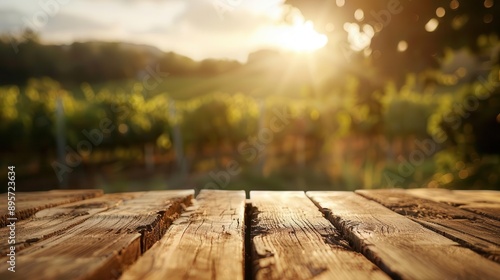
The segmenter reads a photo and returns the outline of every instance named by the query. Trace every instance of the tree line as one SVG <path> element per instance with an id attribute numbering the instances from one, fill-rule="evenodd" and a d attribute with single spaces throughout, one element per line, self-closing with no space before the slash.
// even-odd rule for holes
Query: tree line
<path id="1" fill-rule="evenodd" d="M 25 84 L 31 78 L 49 77 L 65 84 L 78 84 L 84 82 L 103 82 L 113 80 L 126 80 L 140 78 L 149 67 L 158 68 L 164 73 L 180 76 L 205 76 L 216 75 L 234 70 L 242 65 L 238 62 L 231 60 L 205 59 L 200 61 L 196 61 L 188 57 L 172 52 L 163 52 L 154 47 L 114 42 L 75 42 L 69 45 L 50 45 L 42 44 L 36 34 L 28 30 L 19 39 L 9 35 L 0 36 L 0 84 Z"/>

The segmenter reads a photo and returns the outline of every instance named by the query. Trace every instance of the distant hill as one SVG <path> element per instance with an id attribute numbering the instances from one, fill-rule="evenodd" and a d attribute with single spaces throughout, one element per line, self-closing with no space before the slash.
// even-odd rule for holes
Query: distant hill
<path id="1" fill-rule="evenodd" d="M 118 80 L 125 80 L 137 78 L 138 74 L 145 71 L 157 71 L 157 69 L 175 76 L 193 76 L 202 75 L 207 76 L 216 75 L 239 68 L 242 64 L 234 60 L 207 59 L 200 61 L 195 61 L 188 57 L 172 52 L 164 52 L 154 46 L 117 42 L 101 42 L 97 41 L 81 42 L 75 42 L 69 45 L 47 45 L 39 43 L 36 37 L 28 37 L 17 45 L 19 52 L 14 56 L 10 38 L 4 36 L 0 41 L 0 73 L 6 73 L 0 77 L 0 84 L 24 84 L 29 78 L 49 77 L 64 83 L 99 82 Z"/>
<path id="2" fill-rule="evenodd" d="M 148 90 L 158 93 L 167 93 L 178 98 L 188 98 L 214 92 L 243 92 L 256 96 L 264 96 L 270 94 L 292 96 L 300 96 L 315 94 L 323 83 L 330 78 L 333 69 L 327 60 L 318 56 L 284 52 L 270 49 L 259 50 L 250 54 L 246 65 L 234 60 L 210 59 L 196 61 L 186 56 L 172 52 L 165 52 L 153 46 L 119 42 L 103 42 L 97 41 L 77 42 L 67 45 L 44 45 L 34 39 L 20 42 L 18 55 L 12 57 L 12 50 L 8 40 L 0 41 L 0 72 L 7 74 L 0 76 L 0 84 L 24 84 L 28 79 L 46 76 L 58 81 L 71 88 L 78 87 L 83 81 L 96 85 L 114 83 L 118 85 L 125 83 L 134 83 L 161 73 L 169 77 Z"/>

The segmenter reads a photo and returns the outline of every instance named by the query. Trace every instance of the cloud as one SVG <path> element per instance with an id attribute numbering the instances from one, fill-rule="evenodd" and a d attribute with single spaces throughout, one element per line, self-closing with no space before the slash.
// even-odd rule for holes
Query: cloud
<path id="1" fill-rule="evenodd" d="M 241 0 L 241 5 L 225 6 L 226 1 L 238 2 L 234 0 L 89 0 L 82 1 L 73 0 L 63 7 L 42 26 L 36 30 L 45 42 L 68 43 L 75 41 L 92 40 L 123 41 L 127 42 L 153 45 L 167 51 L 175 51 L 199 59 L 210 57 L 229 57 L 244 60 L 248 52 L 254 50 L 258 44 L 254 36 L 260 28 L 275 24 L 276 18 L 269 11 L 275 12 L 280 9 L 280 0 Z M 10 8 L 19 9 L 16 13 L 7 10 L 7 6 L 0 5 L 0 32 L 12 30 L 23 25 L 22 17 L 31 18 L 38 2 L 34 0 L 20 2 L 9 2 Z"/>
<path id="2" fill-rule="evenodd" d="M 269 24 L 272 20 L 264 15 L 251 12 L 251 10 L 238 6 L 231 7 L 225 3 L 225 0 L 213 0 L 209 1 L 203 0 L 192 0 L 186 8 L 184 14 L 178 17 L 179 21 L 174 24 L 189 24 L 193 29 L 205 32 L 220 33 L 245 32 L 249 32 L 253 31 L 260 26 L 265 24 Z"/>
<path id="3" fill-rule="evenodd" d="M 205 0 L 192 0 L 187 2 L 185 8 L 173 18 L 169 19 L 170 23 L 153 25 L 148 29 L 141 32 L 135 32 L 136 39 L 144 43 L 152 43 L 164 50 L 172 50 L 189 56 L 195 59 L 202 59 L 206 57 L 214 57 L 221 58 L 226 57 L 235 58 L 242 61 L 246 60 L 248 53 L 258 48 L 258 42 L 255 42 L 253 35 L 264 26 L 274 24 L 275 20 L 270 16 L 258 11 L 242 7 L 237 6 L 224 12 L 223 17 L 220 17 L 213 3 L 220 0 L 207 1 Z"/>
<path id="4" fill-rule="evenodd" d="M 100 30 L 110 28 L 110 26 L 102 23 L 96 20 L 79 15 L 77 15 L 70 13 L 61 12 L 50 19 L 46 25 L 43 29 L 44 33 L 57 32 L 86 32 L 86 33 Z"/>
<path id="5" fill-rule="evenodd" d="M 4 10 L 0 10 L 0 33 L 7 33 L 16 32 L 22 27 L 22 23 L 21 18 L 23 15 L 20 11 L 13 9 L 6 9 Z"/>

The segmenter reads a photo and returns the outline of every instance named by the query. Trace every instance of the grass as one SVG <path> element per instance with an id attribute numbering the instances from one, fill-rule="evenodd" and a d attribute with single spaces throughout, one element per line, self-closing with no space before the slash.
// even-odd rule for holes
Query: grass
<path id="1" fill-rule="evenodd" d="M 278 95 L 285 95 L 288 97 L 297 97 L 303 95 L 304 87 L 311 84 L 308 75 L 299 74 L 289 75 L 282 69 L 288 67 L 285 65 L 274 65 L 270 62 L 265 64 L 261 63 L 251 64 L 234 71 L 212 76 L 167 76 L 157 81 L 153 79 L 148 80 L 152 88 L 146 90 L 146 94 L 153 96 L 160 94 L 167 94 L 168 96 L 178 100 L 184 100 L 216 92 L 234 93 L 243 92 L 255 97 L 264 97 L 270 94 Z M 92 87 L 95 92 L 104 89 L 113 91 L 117 89 L 125 90 L 133 88 L 134 85 L 143 81 L 134 79 L 134 80 L 108 82 L 92 84 Z M 75 97 L 83 97 L 83 93 L 79 87 L 74 87 L 69 89 L 75 93 Z"/>

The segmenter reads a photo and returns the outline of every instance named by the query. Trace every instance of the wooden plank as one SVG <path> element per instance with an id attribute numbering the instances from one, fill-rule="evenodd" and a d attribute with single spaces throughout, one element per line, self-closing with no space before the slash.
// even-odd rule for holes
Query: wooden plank
<path id="1" fill-rule="evenodd" d="M 142 237 L 141 246 L 142 253 L 148 249 L 164 235 L 167 229 L 180 213 L 184 211 L 185 207 L 191 205 L 194 194 L 194 190 L 179 190 L 177 191 L 150 191 L 145 193 L 134 199 L 124 201 L 124 203 L 115 208 L 97 214 L 95 218 L 131 220 L 131 222 L 128 226 L 129 229 L 133 229 L 141 233 Z"/>
<path id="2" fill-rule="evenodd" d="M 85 189 L 81 190 L 55 190 L 39 192 L 16 192 L 15 195 L 16 196 L 15 201 L 16 202 L 15 217 L 19 220 L 25 219 L 33 215 L 38 211 L 63 204 L 101 196 L 104 192 L 102 190 L 92 189 Z M 7 194 L 3 193 L 0 197 L 0 227 L 3 227 L 7 225 L 8 210 L 7 209 Z"/>
<path id="3" fill-rule="evenodd" d="M 132 266 L 122 275 L 121 279 L 216 279 L 242 280 L 244 276 L 244 231 L 245 191 L 230 191 L 202 190 L 196 200 L 195 206 L 189 208 L 168 230 L 163 238 L 148 251 Z"/>
<path id="4" fill-rule="evenodd" d="M 449 204 L 473 212 L 486 216 L 493 219 L 500 220 L 500 191 L 478 190 L 459 190 L 437 189 L 420 189 L 411 189 L 406 191 L 415 196 L 426 199 Z"/>
<path id="5" fill-rule="evenodd" d="M 472 203 L 474 204 L 469 204 L 460 206 L 459 208 L 479 214 L 483 215 L 490 218 L 500 221 L 500 204 L 482 203 Z"/>
<path id="6" fill-rule="evenodd" d="M 476 253 L 441 235 L 432 231 L 413 221 L 390 210 L 382 205 L 350 192 L 307 192 L 308 196 L 323 210 L 326 216 L 336 227 L 340 229 L 354 247 L 375 263 L 393 278 L 412 279 L 493 279 L 497 278 L 500 272 L 500 265 L 494 262 L 481 257 Z"/>
<path id="7" fill-rule="evenodd" d="M 432 200 L 451 204 L 455 204 L 459 205 L 473 203 L 487 203 L 500 204 L 500 191 L 482 190 L 454 190 L 434 188 L 419 188 L 417 189 L 411 189 L 405 190 L 409 193 L 415 196 Z"/>
<path id="8" fill-rule="evenodd" d="M 16 222 L 16 253 L 33 243 L 46 239 L 81 223 L 98 213 L 103 212 L 117 206 L 124 201 L 132 199 L 144 193 L 136 193 L 128 193 L 108 194 L 98 197 L 61 205 L 39 211 L 28 219 L 23 220 Z M 3 242 L 0 246 L 0 251 L 2 256 L 6 254 L 10 251 L 10 245 Z M 6 227 L 0 228 L 0 236 L 8 236 L 10 229 Z"/>
<path id="9" fill-rule="evenodd" d="M 251 239 L 253 246 L 253 267 L 255 279 L 313 279 L 390 279 L 389 277 L 361 254 L 354 251 L 345 239 L 342 239 L 336 228 L 327 220 L 323 216 L 319 210 L 303 192 L 279 192 L 251 191 L 252 206 Z"/>
<path id="10" fill-rule="evenodd" d="M 193 194 L 192 190 L 185 191 L 158 191 L 141 193 L 136 197 L 126 200 L 107 211 L 97 213 L 81 223 L 44 240 L 35 243 L 16 254 L 16 273 L 8 272 L 5 258 L 0 259 L 0 279 L 117 279 L 124 268 L 133 263 L 154 241 L 159 239 L 161 234 L 183 209 L 183 204 L 189 205 Z"/>
<path id="11" fill-rule="evenodd" d="M 479 253 L 489 259 L 500 262 L 500 221 L 495 220 L 454 207 L 450 205 L 433 201 L 412 196 L 404 190 L 398 189 L 391 190 L 362 190 L 355 192 L 369 199 L 374 200 L 394 211 L 400 214 L 411 218 L 425 226 Z"/>

